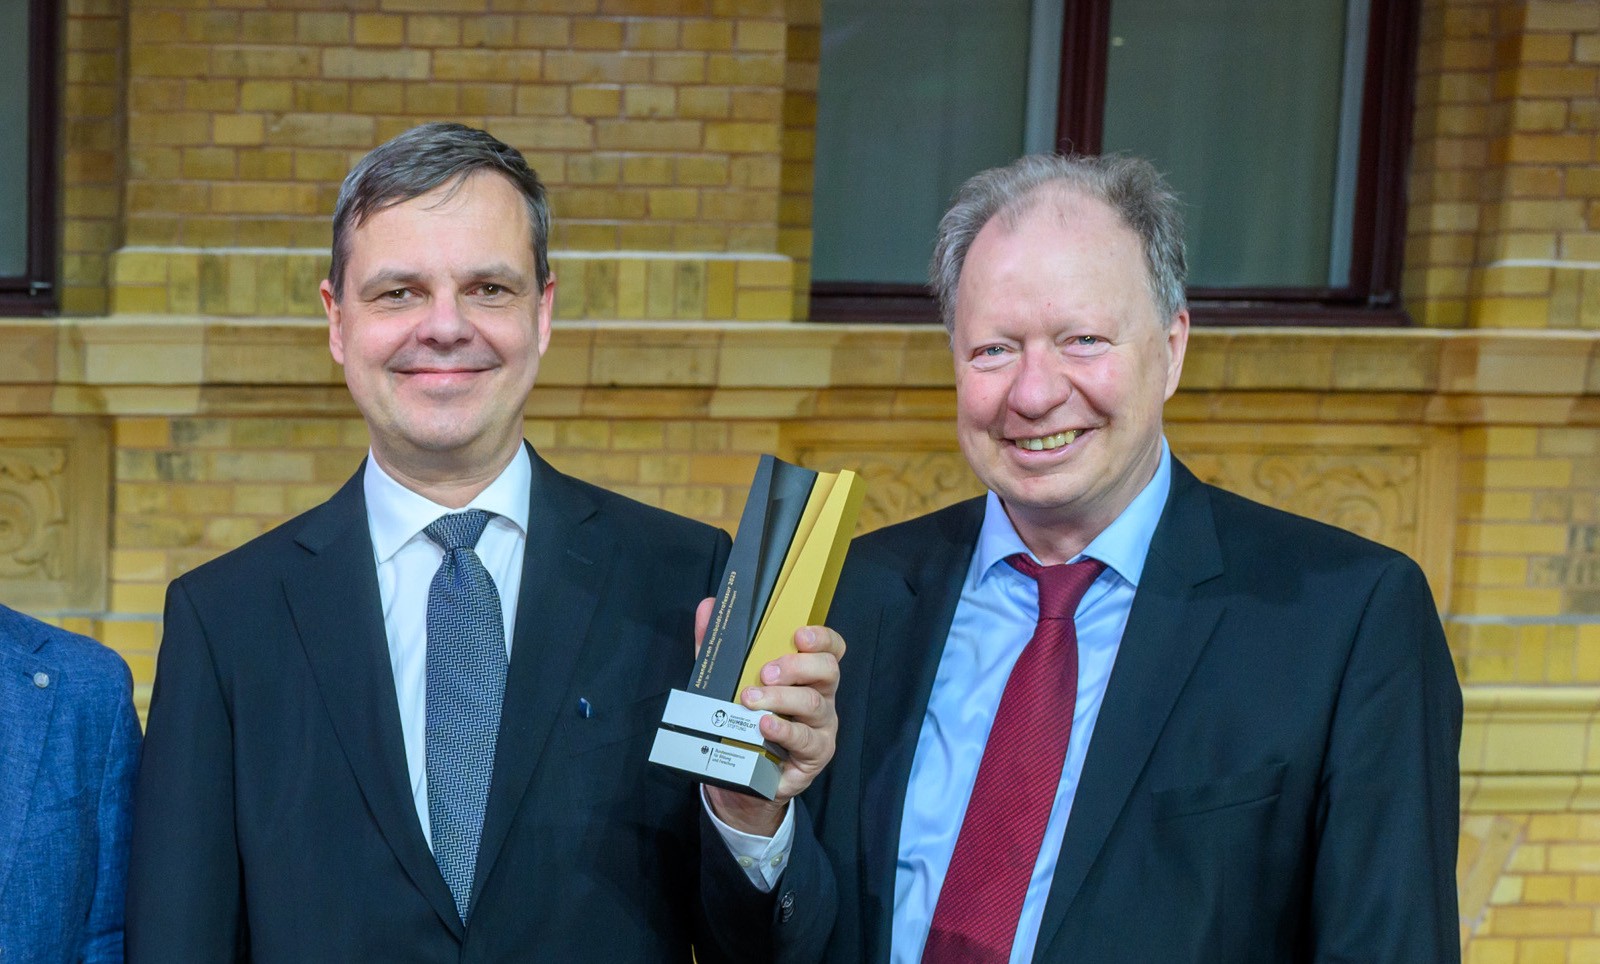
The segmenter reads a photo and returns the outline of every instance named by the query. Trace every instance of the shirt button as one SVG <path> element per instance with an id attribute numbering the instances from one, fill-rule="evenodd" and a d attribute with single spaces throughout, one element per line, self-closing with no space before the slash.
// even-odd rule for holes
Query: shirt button
<path id="1" fill-rule="evenodd" d="M 32 678 L 34 685 L 38 688 L 47 688 L 50 683 L 50 678 L 48 674 L 41 671 L 34 674 Z"/>
<path id="2" fill-rule="evenodd" d="M 752 867 L 754 863 L 753 859 L 747 856 L 740 856 L 738 861 L 741 867 L 748 868 Z"/>
<path id="3" fill-rule="evenodd" d="M 771 858 L 771 866 L 776 867 L 780 866 L 783 860 L 783 855 L 779 854 Z"/>

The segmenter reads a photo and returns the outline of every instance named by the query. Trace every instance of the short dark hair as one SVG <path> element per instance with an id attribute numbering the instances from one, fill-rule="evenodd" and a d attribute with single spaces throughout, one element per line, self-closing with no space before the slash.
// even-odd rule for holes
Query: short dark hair
<path id="1" fill-rule="evenodd" d="M 1151 295 L 1166 326 L 1186 305 L 1185 286 L 1186 268 L 1182 218 L 1178 200 L 1159 172 L 1147 160 L 1123 155 L 1038 155 L 1026 155 L 1010 164 L 978 173 L 963 184 L 939 224 L 935 250 L 930 266 L 930 283 L 938 297 L 942 319 L 948 331 L 953 331 L 957 291 L 967 252 L 984 225 L 998 215 L 1006 225 L 1013 225 L 1037 204 L 1047 203 L 1049 192 L 1062 189 L 1100 200 L 1112 208 L 1141 241 Z"/>
<path id="2" fill-rule="evenodd" d="M 430 123 L 411 128 L 371 151 L 351 170 L 342 183 L 333 217 L 332 256 L 328 279 L 337 298 L 341 295 L 349 232 L 382 209 L 414 199 L 449 183 L 458 186 L 468 175 L 485 169 L 504 175 L 523 196 L 531 229 L 537 281 L 541 292 L 549 280 L 548 245 L 550 216 L 545 188 L 520 152 L 484 131 L 455 123 Z"/>

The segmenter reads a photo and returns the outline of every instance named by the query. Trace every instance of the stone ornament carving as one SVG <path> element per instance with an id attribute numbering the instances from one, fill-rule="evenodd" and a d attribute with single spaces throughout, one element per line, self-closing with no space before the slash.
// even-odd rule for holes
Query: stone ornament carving
<path id="1" fill-rule="evenodd" d="M 63 502 L 66 486 L 63 476 L 68 461 L 66 445 L 61 443 L 46 446 L 0 448 L 0 580 L 58 581 L 65 575 L 67 518 Z"/>
<path id="2" fill-rule="evenodd" d="M 1310 452 L 1226 452 L 1185 450 L 1184 462 L 1200 479 L 1259 502 L 1322 521 L 1414 555 L 1420 550 L 1417 521 L 1419 464 L 1417 453 L 1395 454 L 1362 453 L 1323 456 Z"/>
<path id="3" fill-rule="evenodd" d="M 1409 554 L 1422 566 L 1442 608 L 1450 590 L 1456 494 L 1454 441 L 1448 432 L 1392 426 L 1265 425 L 1217 425 L 1187 423 L 1168 425 L 1173 450 L 1199 478 L 1254 500 L 1340 527 Z M 808 467 L 832 471 L 848 467 L 862 473 L 868 485 L 859 531 L 864 532 L 939 508 L 984 491 L 957 449 L 953 431 L 946 422 L 898 424 L 894 440 L 869 437 L 853 426 L 814 422 L 785 428 L 786 456 Z"/>
<path id="4" fill-rule="evenodd" d="M 854 470 L 866 481 L 866 492 L 857 531 L 863 533 L 917 516 L 982 493 L 983 489 L 959 452 L 881 452 L 877 453 L 803 450 L 795 454 L 799 465 L 822 471 Z"/>
<path id="5" fill-rule="evenodd" d="M 66 611 L 99 610 L 105 608 L 108 528 L 109 433 L 100 419 L 0 419 L 0 598 L 12 607 L 48 616 Z"/>

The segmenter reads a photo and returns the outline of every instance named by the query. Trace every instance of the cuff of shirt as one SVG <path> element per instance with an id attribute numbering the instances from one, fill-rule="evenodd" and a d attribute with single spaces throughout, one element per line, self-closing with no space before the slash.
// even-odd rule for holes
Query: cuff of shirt
<path id="1" fill-rule="evenodd" d="M 721 820 L 711 806 L 702 785 L 701 790 L 702 805 L 725 844 L 754 887 L 763 893 L 772 892 L 788 861 L 794 834 L 794 809 L 792 805 L 788 807 L 778 829 L 772 837 L 749 834 L 732 827 Z"/>

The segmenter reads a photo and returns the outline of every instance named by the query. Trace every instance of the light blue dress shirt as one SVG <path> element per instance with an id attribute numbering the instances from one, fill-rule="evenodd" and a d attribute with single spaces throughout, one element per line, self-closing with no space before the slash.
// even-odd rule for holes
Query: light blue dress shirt
<path id="1" fill-rule="evenodd" d="M 976 547 L 937 671 L 913 759 L 898 846 L 891 957 L 894 964 L 919 963 L 992 723 L 1011 670 L 1034 631 L 1038 616 L 1037 584 L 1004 561 L 1009 555 L 1028 552 L 996 495 L 990 492 Z M 1032 955 L 1083 765 L 1148 551 L 1171 486 L 1171 458 L 1165 440 L 1155 476 L 1123 512 L 1072 561 L 1091 556 L 1107 565 L 1075 610 L 1079 665 L 1075 714 L 1063 770 L 1039 854 L 1023 904 L 1010 959 L 1013 964 L 1027 964 Z"/>

